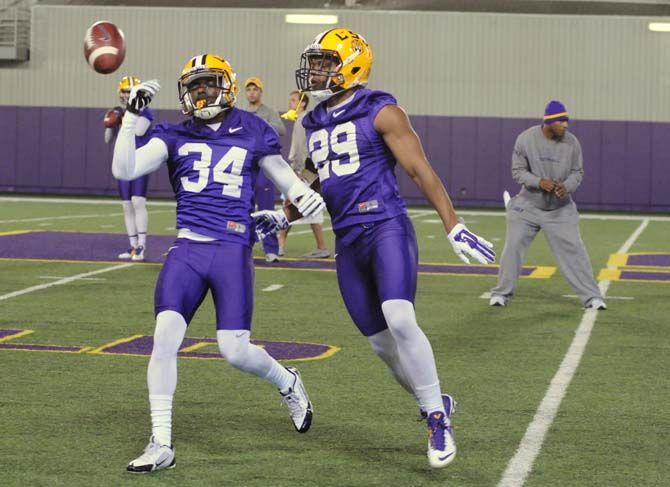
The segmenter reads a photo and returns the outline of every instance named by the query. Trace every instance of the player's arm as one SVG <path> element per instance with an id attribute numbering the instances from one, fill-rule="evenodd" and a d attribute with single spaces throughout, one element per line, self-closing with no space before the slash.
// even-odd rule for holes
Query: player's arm
<path id="1" fill-rule="evenodd" d="M 143 136 L 147 132 L 151 125 L 151 121 L 147 118 L 143 116 L 140 116 L 137 121 L 135 128 L 135 135 L 139 137 Z"/>
<path id="2" fill-rule="evenodd" d="M 260 240 L 271 234 L 288 227 L 290 222 L 298 219 L 303 216 L 311 216 L 319 213 L 325 209 L 325 203 L 320 194 L 302 181 L 280 155 L 276 154 L 263 157 L 259 162 L 259 166 L 274 184 L 287 198 L 298 211 L 295 215 L 287 209 L 282 209 L 278 211 L 270 210 L 263 210 L 251 214 L 255 221 L 257 235 Z"/>
<path id="3" fill-rule="evenodd" d="M 123 118 L 115 146 L 112 167 L 112 172 L 115 178 L 125 180 L 132 180 L 156 170 L 168 159 L 168 150 L 165 142 L 157 138 L 152 138 L 146 145 L 136 150 L 135 139 L 138 120 L 142 118 L 139 114 L 143 108 L 147 106 L 160 87 L 156 81 L 152 80 L 133 87 L 129 98 L 127 110 Z"/>
<path id="4" fill-rule="evenodd" d="M 581 183 L 584 174 L 583 165 L 583 158 L 581 146 L 577 140 L 576 145 L 573 155 L 570 173 L 564 182 L 556 182 L 555 192 L 559 198 L 565 198 L 567 195 L 575 192 Z"/>
<path id="5" fill-rule="evenodd" d="M 408 174 L 437 212 L 441 219 L 456 254 L 465 262 L 469 262 L 466 254 L 482 263 L 492 262 L 496 259 L 490 243 L 468 231 L 466 227 L 459 222 L 452 203 L 446 189 L 428 161 L 418 136 L 414 130 L 405 111 L 396 105 L 386 105 L 378 113 L 374 121 L 374 126 L 377 132 L 381 135 L 398 162 Z"/>
<path id="6" fill-rule="evenodd" d="M 113 137 L 113 129 L 106 126 L 104 134 L 104 138 L 105 144 L 109 144 L 111 141 Z"/>

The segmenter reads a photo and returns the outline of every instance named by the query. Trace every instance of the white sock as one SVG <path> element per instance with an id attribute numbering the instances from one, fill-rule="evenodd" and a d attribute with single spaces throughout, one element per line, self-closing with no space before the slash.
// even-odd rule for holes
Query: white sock
<path id="1" fill-rule="evenodd" d="M 181 314 L 173 311 L 164 311 L 157 314 L 153 349 L 147 372 L 147 378 L 152 424 L 152 433 L 156 441 L 163 445 L 171 445 L 172 420 L 172 399 L 177 385 L 177 353 L 184 337 L 187 326 L 185 321 Z"/>
<path id="2" fill-rule="evenodd" d="M 146 206 L 146 198 L 138 196 L 132 196 L 132 204 L 134 209 L 135 221 L 138 237 L 138 246 L 146 246 L 146 237 L 148 226 L 148 214 Z"/>
<path id="3" fill-rule="evenodd" d="M 257 376 L 273 384 L 280 389 L 287 390 L 293 383 L 294 375 L 283 367 L 262 348 L 250 343 L 250 330 L 217 330 L 217 339 L 221 355 L 234 367 Z"/>
<path id="4" fill-rule="evenodd" d="M 134 248 L 138 245 L 137 228 L 135 222 L 135 211 L 133 205 L 131 201 L 123 200 L 122 204 L 124 216 L 124 221 L 127 232 L 129 238 L 130 246 Z"/>
<path id="5" fill-rule="evenodd" d="M 399 360 L 409 382 L 413 387 L 415 395 L 422 409 L 428 413 L 439 411 L 446 413 L 443 406 L 436 367 L 432 348 L 426 336 L 417 324 L 413 304 L 406 300 L 388 300 L 382 303 L 382 311 L 390 331 L 397 345 Z"/>
<path id="6" fill-rule="evenodd" d="M 367 337 L 376 355 L 380 357 L 386 364 L 397 382 L 410 394 L 414 395 L 414 390 L 401 364 L 397 345 L 389 329 L 387 329 Z"/>
<path id="7" fill-rule="evenodd" d="M 171 446 L 172 420 L 172 409 L 173 395 L 149 395 L 149 398 L 151 410 L 152 432 L 155 441 L 161 445 Z"/>

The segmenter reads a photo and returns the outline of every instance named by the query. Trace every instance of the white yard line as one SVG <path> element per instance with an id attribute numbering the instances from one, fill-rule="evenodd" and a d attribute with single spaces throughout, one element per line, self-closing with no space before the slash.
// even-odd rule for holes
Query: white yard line
<path id="1" fill-rule="evenodd" d="M 93 271 L 79 274 L 72 276 L 63 278 L 57 281 L 46 284 L 33 286 L 17 291 L 2 295 L 0 295 L 0 301 L 9 299 L 51 287 L 65 284 L 95 275 L 128 267 L 135 264 L 130 263 L 123 263 L 125 264 L 116 265 Z"/>
<path id="2" fill-rule="evenodd" d="M 39 279 L 58 280 L 66 278 L 63 276 L 38 276 Z M 83 277 L 78 280 L 93 281 L 106 281 L 106 278 L 97 278 L 87 277 Z"/>
<path id="3" fill-rule="evenodd" d="M 609 300 L 632 300 L 636 299 L 634 297 L 622 296 L 614 296 L 608 295 L 607 298 Z M 569 298 L 573 298 L 577 299 L 580 298 L 579 296 L 570 294 L 565 294 L 567 295 L 562 295 L 562 297 Z"/>
<path id="4" fill-rule="evenodd" d="M 24 223 L 46 221 L 91 218 L 102 218 L 123 216 L 123 212 L 118 213 L 104 214 L 65 215 L 61 216 L 44 217 L 22 219 L 6 220 L 0 220 L 0 224 L 17 223 Z M 171 210 L 151 210 L 147 212 L 150 214 L 165 213 L 173 211 Z"/>
<path id="5" fill-rule="evenodd" d="M 521 487 L 524 483 L 531 471 L 535 460 L 539 454 L 545 437 L 555 418 L 563 398 L 580 362 L 588 342 L 598 314 L 598 310 L 585 310 L 572 342 L 532 420 L 514 456 L 510 461 L 497 487 Z M 650 218 L 644 218 L 638 227 L 616 253 L 626 253 L 631 247 L 650 222 Z M 598 283 L 604 297 L 611 283 L 608 279 Z"/>
<path id="6" fill-rule="evenodd" d="M 261 290 L 267 292 L 271 292 L 276 291 L 283 288 L 285 286 L 282 284 L 273 284 Z"/>
<path id="7" fill-rule="evenodd" d="M 22 197 L 13 197 L 6 196 L 0 197 L 0 201 L 7 202 L 30 203 L 52 203 L 75 204 L 100 205 L 119 205 L 121 201 L 120 199 L 102 199 L 52 198 Z M 164 206 L 175 207 L 176 203 L 173 201 L 147 201 L 147 206 Z"/>

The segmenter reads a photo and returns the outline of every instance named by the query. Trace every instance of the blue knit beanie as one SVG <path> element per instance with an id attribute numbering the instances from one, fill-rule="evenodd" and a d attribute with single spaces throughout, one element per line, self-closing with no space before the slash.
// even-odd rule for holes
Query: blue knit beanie
<path id="1" fill-rule="evenodd" d="M 565 107 L 561 102 L 556 100 L 552 100 L 546 105 L 545 109 L 545 113 L 543 119 L 543 124 L 549 124 L 554 122 L 563 121 L 569 121 L 568 113 Z"/>

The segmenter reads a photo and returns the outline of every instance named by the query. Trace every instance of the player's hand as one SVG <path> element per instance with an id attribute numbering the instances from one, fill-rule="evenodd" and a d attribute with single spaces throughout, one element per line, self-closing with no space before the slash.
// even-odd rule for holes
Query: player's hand
<path id="1" fill-rule="evenodd" d="M 252 213 L 250 217 L 254 218 L 255 224 L 255 230 L 258 240 L 262 240 L 269 235 L 288 228 L 289 222 L 283 210 L 276 211 L 270 210 L 264 210 Z"/>
<path id="2" fill-rule="evenodd" d="M 539 185 L 541 189 L 547 192 L 553 192 L 555 188 L 555 183 L 553 180 L 549 179 L 541 179 Z"/>
<path id="3" fill-rule="evenodd" d="M 115 107 L 106 112 L 103 122 L 105 128 L 113 128 L 121 124 L 122 118 L 125 111 L 120 107 Z"/>
<path id="4" fill-rule="evenodd" d="M 554 192 L 559 199 L 563 199 L 567 196 L 568 192 L 566 188 L 562 182 L 556 181 L 555 182 Z"/>
<path id="5" fill-rule="evenodd" d="M 482 264 L 494 263 L 496 254 L 491 243 L 469 231 L 465 225 L 458 223 L 449 233 L 448 238 L 452 246 L 454 251 L 461 260 L 466 263 L 470 263 L 469 257 Z"/>
<path id="6" fill-rule="evenodd" d="M 143 82 L 138 85 L 132 87 L 127 104 L 127 110 L 134 114 L 139 115 L 142 110 L 147 107 L 153 98 L 160 90 L 160 85 L 157 79 L 147 81 Z"/>
<path id="7" fill-rule="evenodd" d="M 326 205 L 321 195 L 317 192 L 310 188 L 306 188 L 306 192 L 296 198 L 293 203 L 304 218 L 315 215 L 323 211 Z"/>

